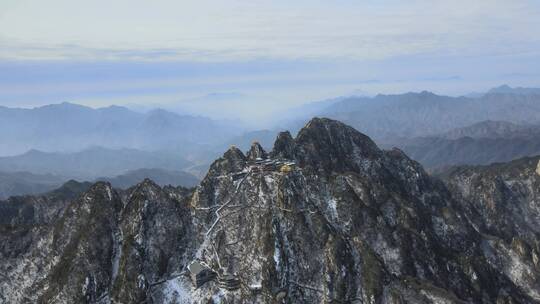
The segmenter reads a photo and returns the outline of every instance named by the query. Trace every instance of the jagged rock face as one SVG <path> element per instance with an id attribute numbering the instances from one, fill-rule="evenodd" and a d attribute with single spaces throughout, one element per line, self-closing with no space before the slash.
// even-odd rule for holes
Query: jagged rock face
<path id="1" fill-rule="evenodd" d="M 278 158 L 293 159 L 294 157 L 295 143 L 293 138 L 289 131 L 285 131 L 279 133 L 274 143 L 274 147 L 270 154 L 272 158 Z"/>
<path id="2" fill-rule="evenodd" d="M 147 181 L 137 186 L 129 197 L 121 215 L 119 230 L 122 241 L 120 251 L 117 256 L 117 274 L 113 274 L 114 281 L 113 288 L 113 298 L 115 302 L 126 303 L 137 303 L 144 302 L 150 299 L 159 299 L 164 296 L 162 290 L 163 281 L 180 274 L 188 261 L 186 256 L 193 247 L 191 217 L 186 201 L 182 201 L 187 193 L 177 193 L 174 188 L 168 188 L 162 189 L 152 182 Z"/>
<path id="3" fill-rule="evenodd" d="M 279 137 L 271 157 L 288 157 L 299 165 L 291 172 L 260 172 L 245 162 L 242 170 L 248 174 L 240 180 L 227 172 L 209 174 L 195 194 L 192 203 L 198 225 L 200 247 L 199 256 L 215 268 L 237 273 L 245 288 L 233 293 L 224 293 L 212 282 L 195 292 L 198 299 L 217 296 L 225 303 L 256 302 L 275 303 L 285 293 L 284 301 L 288 303 L 322 303 L 345 302 L 368 303 L 456 303 L 461 302 L 492 303 L 507 296 L 515 301 L 533 301 L 524 292 L 485 260 L 481 246 L 482 237 L 467 220 L 461 206 L 441 183 L 427 176 L 418 164 L 408 158 L 399 150 L 381 151 L 367 137 L 340 123 L 324 119 L 313 119 L 293 141 L 283 132 Z M 261 285 L 261 292 L 250 291 L 249 285 Z"/>
<path id="4" fill-rule="evenodd" d="M 482 247 L 487 261 L 506 276 L 515 284 L 521 287 L 529 295 L 538 301 L 540 296 L 540 176 L 536 170 L 540 157 L 522 158 L 508 163 L 474 167 L 463 167 L 455 168 L 444 177 L 450 189 L 463 200 L 466 214 L 483 234 Z"/>
<path id="5" fill-rule="evenodd" d="M 100 183 L 94 186 L 77 200 L 68 206 L 63 216 L 53 226 L 49 237 L 51 251 L 46 253 L 53 257 L 49 273 L 36 284 L 38 288 L 43 286 L 43 291 L 38 293 L 38 301 L 46 303 L 54 301 L 57 297 L 67 299 L 71 299 L 78 302 L 89 301 L 95 301 L 97 297 L 106 291 L 111 279 L 110 273 L 114 247 L 112 236 L 117 225 L 117 215 L 122 205 L 118 196 L 109 185 Z M 53 262 L 58 259 L 58 263 Z"/>
<path id="6" fill-rule="evenodd" d="M 247 154 L 233 147 L 212 164 L 206 177 L 193 192 L 183 189 L 158 187 L 149 180 L 124 192 L 115 191 L 107 184 L 99 183 L 70 203 L 60 203 L 53 215 L 41 226 L 28 232 L 31 237 L 16 256 L 0 261 L 0 302 L 119 303 L 534 303 L 539 303 L 537 280 L 537 227 L 531 227 L 537 220 L 536 181 L 513 179 L 513 199 L 507 200 L 509 191 L 486 185 L 486 191 L 472 195 L 478 188 L 471 177 L 446 179 L 448 186 L 426 174 L 422 168 L 399 150 L 382 151 L 366 136 L 339 122 L 315 118 L 294 139 L 288 132 L 280 133 L 270 154 L 255 144 Z M 217 278 L 197 288 L 193 286 L 186 266 L 197 258 L 217 273 Z M 511 225 L 499 234 L 489 231 L 498 229 L 496 214 L 509 206 L 515 197 L 521 211 L 509 213 L 503 223 Z M 498 198 L 496 212 L 481 213 L 487 201 L 479 200 L 490 196 Z M 1 219 L 3 227 L 17 227 L 16 211 Z M 532 219 L 512 222 L 512 218 L 522 216 L 525 208 Z M 240 281 L 238 289 L 228 290 L 224 287 L 237 285 L 224 280 Z M 482 183 L 490 186 L 494 177 L 486 176 Z M 0 238 L 8 235 L 2 228 Z"/>
<path id="7" fill-rule="evenodd" d="M 208 174 L 212 175 L 222 173 L 230 173 L 240 171 L 245 165 L 246 157 L 241 150 L 234 146 L 232 146 L 225 152 L 223 156 L 214 162 L 209 169 Z"/>
<path id="8" fill-rule="evenodd" d="M 315 118 L 308 123 L 299 133 L 295 141 L 295 148 L 294 159 L 298 160 L 300 166 L 304 168 L 309 168 L 315 171 L 325 171 L 326 174 L 350 172 L 360 172 L 364 171 L 371 161 L 380 158 L 381 152 L 370 138 L 350 127 L 336 121 L 322 118 Z"/>
<path id="9" fill-rule="evenodd" d="M 105 263 L 112 245 L 104 240 L 109 233 L 115 219 L 114 212 L 118 208 L 117 204 L 118 200 L 110 188 L 103 184 L 97 184 L 73 202 L 57 206 L 55 214 L 46 222 L 36 219 L 29 219 L 27 224 L 35 227 L 26 232 L 31 240 L 25 251 L 14 257 L 8 257 L 1 263 L 2 271 L 10 280 L 6 280 L 1 283 L 0 301 L 11 302 L 32 302 L 49 303 L 59 298 L 63 302 L 73 301 L 78 302 L 86 301 L 88 294 L 84 286 L 97 290 L 101 290 L 108 284 L 107 275 L 111 268 Z M 96 279 L 91 282 L 84 281 L 87 275 Z M 33 201 L 26 201 L 25 204 L 31 205 Z"/>
<path id="10" fill-rule="evenodd" d="M 49 225 L 36 221 L 32 223 L 40 227 L 27 232 L 32 238 L 25 251 L 15 257 L 9 257 L 0 263 L 4 276 L 0 283 L 0 303 L 137 303 L 165 298 L 161 281 L 180 272 L 185 266 L 186 259 L 182 257 L 190 251 L 191 218 L 185 199 L 189 194 L 184 190 L 173 188 L 161 188 L 149 181 L 145 181 L 125 194 L 119 193 L 106 183 L 97 183 L 71 203 L 66 203 L 58 216 L 50 221 Z"/>
<path id="11" fill-rule="evenodd" d="M 71 188 L 76 187 L 82 187 L 81 190 L 86 189 L 86 185 L 82 184 L 74 186 L 72 182 L 69 182 L 61 188 L 44 196 L 37 196 L 13 197 L 4 202 L 0 203 L 0 259 L 17 258 L 28 250 L 29 246 L 34 242 L 35 231 L 41 231 L 61 215 L 70 201 L 76 197 L 73 193 Z"/>
<path id="12" fill-rule="evenodd" d="M 247 154 L 247 159 L 252 160 L 262 159 L 266 159 L 267 158 L 267 154 L 262 147 L 258 142 L 254 142 L 251 147 Z"/>

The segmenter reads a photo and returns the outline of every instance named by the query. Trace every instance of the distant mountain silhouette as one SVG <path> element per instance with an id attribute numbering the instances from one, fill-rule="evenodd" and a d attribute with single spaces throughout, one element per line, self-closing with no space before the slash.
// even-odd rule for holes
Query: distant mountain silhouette
<path id="1" fill-rule="evenodd" d="M 34 194 L 42 193 L 50 191 L 56 188 L 66 180 L 61 177 L 49 174 L 34 174 L 27 172 L 0 172 L 0 200 L 5 199 L 13 195 Z"/>
<path id="2" fill-rule="evenodd" d="M 144 114 L 132 111 L 123 107 L 114 106 L 96 109 L 69 103 L 61 103 L 30 109 L 0 107 L 0 136 L 2 143 L 0 150 L 0 155 L 13 155 L 22 153 L 31 149 L 36 149 L 46 151 L 75 151 L 87 148 L 91 146 L 103 146 L 109 148 L 130 148 L 152 150 L 173 149 L 182 154 L 193 153 L 205 145 L 214 144 L 222 142 L 223 138 L 234 135 L 233 128 L 207 118 L 176 114 L 158 109 Z"/>
<path id="3" fill-rule="evenodd" d="M 87 189 L 80 190 L 80 185 L 86 185 L 86 189 L 93 183 L 87 182 L 79 182 L 71 180 L 67 177 L 49 174 L 35 174 L 28 172 L 6 172 L 0 171 L 0 200 L 6 199 L 11 196 L 30 195 L 45 193 L 56 189 L 63 192 L 68 191 L 80 192 Z M 154 169 L 142 168 L 128 171 L 124 173 L 108 177 L 99 177 L 93 181 L 105 181 L 110 182 L 116 188 L 126 189 L 141 182 L 148 177 L 161 186 L 171 185 L 173 186 L 194 187 L 199 183 L 199 179 L 192 174 L 182 171 L 176 170 Z"/>
<path id="4" fill-rule="evenodd" d="M 527 95 L 536 94 L 536 95 L 540 94 L 540 88 L 534 88 L 514 87 L 514 88 L 507 85 L 503 85 L 491 89 L 486 93 L 491 94 L 516 94 Z"/>
<path id="5" fill-rule="evenodd" d="M 488 120 L 481 122 L 462 128 L 454 129 L 443 134 L 440 136 L 449 139 L 456 139 L 464 137 L 479 138 L 501 138 L 505 137 L 516 136 L 520 133 L 525 133 L 539 127 L 527 126 L 521 125 L 504 121 L 496 121 Z"/>
<path id="6" fill-rule="evenodd" d="M 396 146 L 429 169 L 437 171 L 448 166 L 461 165 L 483 165 L 498 162 L 505 162 L 527 156 L 532 156 L 540 154 L 540 126 L 530 125 L 520 125 L 499 121 L 486 121 L 463 128 L 450 131 L 439 135 L 406 139 L 396 142 L 391 146 Z"/>
<path id="7" fill-rule="evenodd" d="M 93 147 L 79 152 L 69 153 L 50 153 L 37 150 L 32 150 L 22 155 L 7 157 L 0 157 L 0 171 L 7 171 L 11 172 L 20 171 L 25 171 L 37 174 L 46 174 L 48 173 L 75 179 L 90 180 L 103 176 L 115 176 L 130 170 L 142 168 L 158 168 L 172 170 L 180 170 L 188 166 L 192 165 L 192 163 L 180 157 L 178 153 L 156 152 L 150 152 L 133 149 L 110 149 L 99 147 Z"/>
<path id="8" fill-rule="evenodd" d="M 479 98 L 441 96 L 427 91 L 419 93 L 408 93 L 396 95 L 378 95 L 372 98 L 366 97 L 353 97 L 344 99 L 331 105 L 321 112 L 322 115 L 344 121 L 372 137 L 379 142 L 391 141 L 403 137 L 408 138 L 440 134 L 456 128 L 462 128 L 485 120 L 504 121 L 520 124 L 533 124 L 540 123 L 540 94 L 536 94 L 536 89 L 526 89 L 531 94 L 496 93 L 504 89 L 500 88 Z M 520 92 L 525 89 L 511 89 Z"/>
<path id="9" fill-rule="evenodd" d="M 199 179 L 193 175 L 189 173 L 181 171 L 176 171 L 160 169 L 139 169 L 135 170 L 132 170 L 120 175 L 113 177 L 102 177 L 95 180 L 98 181 L 105 181 L 110 182 L 113 187 L 125 189 L 141 182 L 147 178 L 152 179 L 157 184 L 161 186 L 171 185 L 175 186 L 194 187 L 199 183 Z"/>

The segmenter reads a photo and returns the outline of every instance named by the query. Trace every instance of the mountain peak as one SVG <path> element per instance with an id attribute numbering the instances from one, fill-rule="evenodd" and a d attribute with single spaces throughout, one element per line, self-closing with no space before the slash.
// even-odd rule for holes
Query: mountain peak
<path id="1" fill-rule="evenodd" d="M 223 156 L 215 161 L 210 167 L 208 174 L 214 176 L 240 171 L 245 167 L 246 163 L 246 157 L 240 149 L 233 145 L 223 154 Z"/>
<path id="2" fill-rule="evenodd" d="M 426 96 L 430 96 L 435 95 L 434 93 L 430 91 L 424 90 L 423 92 L 422 90 L 419 94 L 419 95 Z"/>
<path id="3" fill-rule="evenodd" d="M 87 191 L 82 195 L 85 196 L 84 201 L 100 200 L 105 201 L 113 201 L 117 195 L 109 182 L 99 181 L 89 187 Z"/>
<path id="4" fill-rule="evenodd" d="M 285 131 L 279 133 L 274 143 L 273 149 L 270 155 L 274 158 L 279 158 L 294 159 L 294 149 L 295 143 L 293 138 L 289 131 Z"/>
<path id="5" fill-rule="evenodd" d="M 47 110 L 55 110 L 59 109 L 64 110 L 94 110 L 91 108 L 83 105 L 67 102 L 61 102 L 63 103 L 45 105 L 38 108 L 36 109 Z"/>
<path id="6" fill-rule="evenodd" d="M 234 145 L 231 145 L 229 149 L 225 152 L 223 157 L 230 160 L 240 160 L 238 159 L 245 160 L 246 158 L 246 157 L 240 149 Z"/>
<path id="7" fill-rule="evenodd" d="M 509 90 L 513 88 L 509 86 L 510 85 L 504 84 L 498 87 L 493 88 L 496 90 L 497 89 L 502 89 Z"/>
<path id="8" fill-rule="evenodd" d="M 144 187 L 150 188 L 153 189 L 158 189 L 161 187 L 151 179 L 149 178 L 144 178 L 144 179 L 140 184 L 139 182 L 139 186 Z"/>
<path id="9" fill-rule="evenodd" d="M 295 140 L 297 152 L 296 153 L 300 163 L 317 170 L 323 170 L 329 172 L 357 171 L 362 169 L 360 163 L 367 158 L 374 158 L 380 156 L 381 151 L 370 138 L 351 127 L 338 121 L 325 118 L 321 118 L 315 117 L 303 127 Z"/>
<path id="10" fill-rule="evenodd" d="M 158 184 L 151 179 L 149 178 L 145 178 L 145 179 L 133 187 L 134 191 L 132 192 L 132 196 L 138 196 L 147 198 L 156 199 L 158 198 L 162 189 Z"/>
<path id="11" fill-rule="evenodd" d="M 365 135 L 355 129 L 351 127 L 346 124 L 339 121 L 327 118 L 315 117 L 309 121 L 299 132 L 296 139 L 296 143 L 306 140 L 306 138 L 315 137 L 324 137 L 329 140 L 328 144 L 335 138 L 343 137 L 344 134 L 353 135 L 359 137 L 363 140 L 368 142 L 367 145 L 375 145 L 368 136 Z"/>
<path id="12" fill-rule="evenodd" d="M 29 150 L 22 155 L 39 155 L 47 153 L 40 150 L 35 149 L 31 149 Z"/>
<path id="13" fill-rule="evenodd" d="M 487 93 L 509 93 L 513 91 L 515 89 L 506 84 L 504 84 L 490 89 Z"/>
<path id="14" fill-rule="evenodd" d="M 490 89 L 487 93 L 490 94 L 509 94 L 524 95 L 528 95 L 532 94 L 535 95 L 540 94 L 540 88 L 515 87 L 512 87 L 506 84 Z"/>
<path id="15" fill-rule="evenodd" d="M 259 143 L 259 142 L 254 141 L 256 142 L 253 142 L 250 149 L 247 154 L 247 159 L 251 160 L 262 159 L 266 159 L 267 157 L 267 153 Z"/>
<path id="16" fill-rule="evenodd" d="M 294 140 L 289 132 L 282 132 L 277 136 L 271 156 L 275 158 L 283 158 L 296 160 L 301 166 L 319 171 L 333 172 L 356 171 L 361 170 L 361 163 L 366 159 L 371 159 L 379 157 L 382 152 L 370 138 L 347 125 L 338 121 L 326 118 L 316 117 L 308 122 L 299 132 L 297 137 Z"/>

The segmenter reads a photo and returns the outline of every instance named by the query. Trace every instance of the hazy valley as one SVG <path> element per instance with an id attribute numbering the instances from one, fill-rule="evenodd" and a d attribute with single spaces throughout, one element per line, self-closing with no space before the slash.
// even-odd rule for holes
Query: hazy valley
<path id="1" fill-rule="evenodd" d="M 269 150 L 278 132 L 289 129 L 294 134 L 313 116 L 329 117 L 345 122 L 368 135 L 384 148 L 398 147 L 431 171 L 455 165 L 501 162 L 539 154 L 540 108 L 536 105 L 540 95 L 538 89 L 501 86 L 482 94 L 478 93 L 467 97 L 446 97 L 427 92 L 396 95 L 378 95 L 374 97 L 343 97 L 292 108 L 279 118 L 272 127 L 260 130 L 227 120 L 218 121 L 200 116 L 181 115 L 158 109 L 150 110 L 144 113 L 117 106 L 96 109 L 65 103 L 30 109 L 0 108 L 0 130 L 3 142 L 0 152 L 0 171 L 10 186 L 4 186 L 4 195 L 34 193 L 42 189 L 48 190 L 70 179 L 90 181 L 103 177 L 111 178 L 138 169 L 160 169 L 185 172 L 201 179 L 212 161 L 233 144 L 246 151 L 254 140 Z M 51 175 L 51 182 L 40 180 L 39 175 Z M 179 179 L 174 185 L 193 186 Z M 37 176 L 23 178 L 21 174 L 32 174 Z"/>

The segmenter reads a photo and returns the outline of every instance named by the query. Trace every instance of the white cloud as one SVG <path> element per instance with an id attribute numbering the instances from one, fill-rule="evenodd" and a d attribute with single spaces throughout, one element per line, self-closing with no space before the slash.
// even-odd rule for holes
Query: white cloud
<path id="1" fill-rule="evenodd" d="M 463 55 L 498 54 L 521 52 L 536 52 L 540 38 L 537 30 L 540 26 L 540 6 L 532 1 L 519 0 L 447 1 L 332 1 L 243 1 L 101 0 L 85 1 L 63 0 L 23 0 L 15 1 L 5 0 L 0 3 L 0 59 L 121 59 L 144 60 L 239 60 L 261 58 L 303 59 L 310 58 L 349 58 L 368 60 L 423 53 L 458 53 Z"/>

